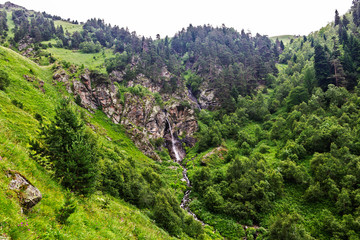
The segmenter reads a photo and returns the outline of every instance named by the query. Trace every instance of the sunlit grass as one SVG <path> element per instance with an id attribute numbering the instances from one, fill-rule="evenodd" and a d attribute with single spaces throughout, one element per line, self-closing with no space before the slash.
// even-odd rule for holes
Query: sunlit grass
<path id="1" fill-rule="evenodd" d="M 76 64 L 80 66 L 83 65 L 87 68 L 92 69 L 96 69 L 102 72 L 105 72 L 106 70 L 104 66 L 104 62 L 106 58 L 109 58 L 113 56 L 113 54 L 112 50 L 108 49 L 98 52 L 100 53 L 95 53 L 89 54 L 83 53 L 77 50 L 69 50 L 60 48 L 52 47 L 54 48 L 49 48 L 45 51 L 47 51 L 52 54 L 55 58 Z"/>
<path id="2" fill-rule="evenodd" d="M 76 197 L 76 201 L 78 205 L 76 212 L 71 215 L 68 224 L 60 225 L 56 219 L 57 210 L 63 205 L 65 192 L 62 186 L 41 166 L 29 156 L 29 139 L 36 137 L 39 126 L 39 122 L 34 117 L 36 113 L 41 115 L 45 119 L 53 119 L 55 106 L 63 96 L 53 83 L 51 67 L 41 67 L 11 50 L 0 47 L 0 68 L 8 73 L 11 81 L 10 86 L 5 91 L 0 91 L 0 173 L 0 236 L 7 236 L 13 239 L 172 239 L 165 231 L 157 227 L 147 215 L 135 207 L 121 200 L 106 196 L 99 192 L 93 194 L 90 198 Z M 99 140 L 101 144 L 111 148 L 115 145 L 121 146 L 125 155 L 133 157 L 138 165 L 152 165 L 153 161 L 142 154 L 127 136 L 122 128 L 106 120 L 106 116 L 98 111 L 90 121 L 97 127 L 99 133 Z M 41 191 L 43 197 L 40 203 L 27 215 L 21 213 L 16 193 L 8 189 L 9 179 L 4 173 L 9 169 L 18 171 L 23 175 L 35 186 Z M 45 94 L 39 89 L 38 80 L 44 81 Z M 34 76 L 37 80 L 29 83 L 23 75 Z M 104 207 L 104 198 L 109 198 L 109 205 Z M 22 107 L 16 106 L 13 100 L 22 103 Z M 111 137 L 111 142 L 105 137 Z M 79 111 L 86 111 L 79 107 Z"/>
<path id="3" fill-rule="evenodd" d="M 83 25 L 77 24 L 73 24 L 65 21 L 59 20 L 58 20 L 54 21 L 54 23 L 55 27 L 62 26 L 65 33 L 67 31 L 71 34 L 77 31 L 79 32 L 83 30 L 82 29 Z"/>

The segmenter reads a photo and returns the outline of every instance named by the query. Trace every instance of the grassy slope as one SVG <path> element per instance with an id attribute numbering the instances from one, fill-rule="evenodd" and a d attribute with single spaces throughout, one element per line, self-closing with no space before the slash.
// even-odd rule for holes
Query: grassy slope
<path id="1" fill-rule="evenodd" d="M 286 44 L 284 45 L 289 44 L 291 39 L 294 39 L 294 36 L 292 35 L 278 35 L 280 36 L 276 36 L 270 37 L 271 40 L 276 41 L 277 38 L 279 41 L 283 41 L 284 44 Z"/>
<path id="2" fill-rule="evenodd" d="M 104 68 L 103 64 L 106 58 L 109 58 L 113 56 L 113 54 L 112 50 L 108 49 L 107 49 L 102 52 L 89 54 L 83 53 L 77 50 L 69 50 L 61 48 L 57 48 L 53 47 L 54 48 L 49 48 L 45 51 L 47 51 L 50 53 L 56 58 L 60 60 L 64 60 L 78 65 L 81 66 L 82 64 L 87 68 L 92 69 L 96 69 L 105 73 L 106 69 Z"/>
<path id="3" fill-rule="evenodd" d="M 29 60 L 8 49 L 0 47 L 0 68 L 5 70 L 10 75 L 11 83 L 6 92 L 0 91 L 0 154 L 1 158 L 0 163 L 0 211 L 0 236 L 5 235 L 9 236 L 13 239 L 134 239 L 170 239 L 167 233 L 157 227 L 144 213 L 132 206 L 120 200 L 111 199 L 109 208 L 102 210 L 104 196 L 97 192 L 90 198 L 77 198 L 78 209 L 70 218 L 70 223 L 65 226 L 59 225 L 55 219 L 56 210 L 63 204 L 65 191 L 49 174 L 33 160 L 28 156 L 28 139 L 36 134 L 38 123 L 34 116 L 36 112 L 47 118 L 51 118 L 54 114 L 54 109 L 56 104 L 62 96 L 52 84 L 52 73 L 49 68 L 40 67 Z M 43 195 L 42 201 L 27 215 L 21 214 L 16 195 L 13 191 L 8 190 L 9 179 L 3 174 L 7 169 L 17 170 L 27 177 L 32 184 L 39 188 Z M 145 162 L 145 166 L 152 161 L 139 152 L 125 134 L 110 128 L 110 123 L 103 125 L 105 121 L 101 113 L 90 119 L 102 129 L 102 134 L 98 139 L 104 143 L 114 144 L 106 140 L 105 136 L 117 137 L 125 143 L 123 149 L 127 154 L 135 156 L 138 162 Z M 33 75 L 45 81 L 45 94 L 38 89 L 36 82 L 28 82 L 23 78 L 24 74 Z M 15 99 L 24 104 L 23 110 L 17 107 L 10 102 Z"/>
<path id="4" fill-rule="evenodd" d="M 65 33 L 67 31 L 71 34 L 77 31 L 80 32 L 82 29 L 82 25 L 78 24 L 73 24 L 65 21 L 57 20 L 58 21 L 54 21 L 55 27 L 62 26 Z"/>
<path id="5" fill-rule="evenodd" d="M 92 69 L 96 69 L 100 71 L 105 73 L 106 71 L 103 65 L 106 58 L 114 57 L 113 51 L 109 49 L 103 49 L 105 50 L 98 53 L 85 54 L 77 50 L 69 50 L 61 48 L 57 48 L 53 47 L 54 48 L 48 48 L 46 51 L 52 54 L 56 59 L 68 61 L 68 62 L 79 65 L 79 66 L 83 65 L 87 68 Z M 67 31 L 71 34 L 77 31 L 81 33 L 83 25 L 77 24 L 79 25 L 59 20 L 58 21 L 54 21 L 55 27 L 62 26 L 65 32 Z M 52 40 L 44 42 L 42 43 L 49 43 L 56 44 L 56 42 L 53 38 Z"/>
<path id="6" fill-rule="evenodd" d="M 15 27 L 14 21 L 12 19 L 12 12 L 7 11 L 7 24 L 9 29 L 8 33 L 8 37 L 14 37 L 14 33 L 13 33 L 12 29 L 16 28 Z"/>

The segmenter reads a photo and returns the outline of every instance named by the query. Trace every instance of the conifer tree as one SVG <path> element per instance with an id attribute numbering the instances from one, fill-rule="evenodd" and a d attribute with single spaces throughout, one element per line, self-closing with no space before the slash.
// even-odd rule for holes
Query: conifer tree
<path id="1" fill-rule="evenodd" d="M 84 122 L 81 119 L 79 115 L 72 107 L 69 100 L 63 99 L 56 109 L 56 115 L 54 120 L 47 126 L 43 126 L 41 133 L 43 137 L 45 150 L 45 154 L 49 156 L 55 167 L 55 175 L 60 181 L 63 186 L 69 189 L 85 195 L 90 193 L 94 189 L 94 185 L 97 172 L 96 166 L 97 160 L 97 144 L 92 134 L 86 131 Z"/>
<path id="2" fill-rule="evenodd" d="M 340 18 L 339 14 L 337 10 L 335 10 L 335 26 L 339 25 L 340 23 Z"/>
<path id="3" fill-rule="evenodd" d="M 330 66 L 326 52 L 322 46 L 318 44 L 318 45 L 315 46 L 315 54 L 314 61 L 315 59 L 314 66 L 315 70 L 316 78 L 318 81 L 318 85 L 324 89 L 326 89 L 328 84 L 330 84 L 329 80 L 328 79 L 330 75 Z"/>

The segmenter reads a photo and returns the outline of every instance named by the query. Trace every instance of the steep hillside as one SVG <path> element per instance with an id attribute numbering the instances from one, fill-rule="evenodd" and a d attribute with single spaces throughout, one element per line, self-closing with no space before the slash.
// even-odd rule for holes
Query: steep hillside
<path id="1" fill-rule="evenodd" d="M 0 33 L 1 39 L 0 60 L 0 165 L 4 174 L 0 174 L 2 191 L 0 201 L 0 236 L 12 239 L 172 239 L 358 239 L 360 235 L 359 167 L 360 163 L 360 93 L 358 85 L 360 74 L 360 1 L 354 1 L 351 10 L 344 16 L 335 15 L 334 22 L 307 36 L 269 38 L 226 27 L 198 26 L 190 25 L 171 37 L 150 39 L 95 18 L 81 24 L 45 13 L 31 11 L 9 3 L 0 6 Z M 28 185 L 16 188 L 15 181 L 22 175 Z M 29 189 L 35 200 L 25 202 Z M 42 198 L 38 205 L 39 195 L 33 186 L 40 190 Z"/>
<path id="2" fill-rule="evenodd" d="M 41 163 L 32 158 L 28 146 L 29 140 L 37 135 L 39 123 L 35 116 L 39 114 L 45 119 L 53 118 L 56 104 L 62 98 L 61 89 L 53 85 L 52 72 L 49 68 L 40 67 L 27 59 L 8 49 L 1 47 L 0 52 L 1 69 L 5 69 L 11 80 L 9 87 L 4 91 L 0 91 L 0 141 L 1 191 L 0 204 L 1 208 L 0 215 L 0 236 L 15 239 L 52 239 L 56 238 L 79 239 L 112 239 L 116 238 L 137 239 L 141 237 L 171 239 L 164 231 L 155 226 L 153 222 L 145 214 L 134 207 L 120 200 L 111 197 L 100 192 L 93 194 L 91 198 L 84 198 L 76 195 L 77 208 L 76 212 L 72 214 L 68 224 L 62 225 L 56 221 L 57 211 L 64 203 L 65 190 L 52 176 L 51 172 L 41 167 Z M 95 117 L 91 117 L 90 122 L 94 126 L 101 142 L 110 149 L 116 147 L 116 143 L 109 142 L 110 136 L 114 140 L 121 141 L 123 154 L 135 157 L 139 165 L 150 164 L 149 160 L 138 151 L 122 132 L 107 122 L 106 117 L 98 113 Z M 40 190 L 43 198 L 39 204 L 35 206 L 32 212 L 26 215 L 22 214 L 16 192 L 7 189 L 11 178 L 6 177 L 5 172 L 9 170 L 18 171 Z"/>

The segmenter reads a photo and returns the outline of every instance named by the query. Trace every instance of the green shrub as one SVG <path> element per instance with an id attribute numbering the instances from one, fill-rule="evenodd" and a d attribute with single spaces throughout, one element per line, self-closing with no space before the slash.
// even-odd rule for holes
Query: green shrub
<path id="1" fill-rule="evenodd" d="M 94 44 L 96 43 L 90 42 L 82 42 L 81 44 L 80 42 L 79 48 L 81 52 L 86 53 L 96 53 L 100 52 L 101 48 L 101 45 L 98 43 Z"/>
<path id="2" fill-rule="evenodd" d="M 268 153 L 270 149 L 271 148 L 267 145 L 263 143 L 259 146 L 259 152 L 263 154 Z"/>
<path id="3" fill-rule="evenodd" d="M 0 71 L 0 90 L 4 90 L 9 86 L 10 82 L 9 76 L 5 71 L 1 70 Z"/>
<path id="4" fill-rule="evenodd" d="M 68 218 L 76 211 L 77 205 L 75 200 L 72 195 L 72 193 L 68 191 L 66 194 L 65 199 L 64 205 L 59 209 L 58 210 L 56 216 L 57 221 L 61 224 L 65 224 L 68 222 Z"/>
<path id="5" fill-rule="evenodd" d="M 21 109 L 23 109 L 24 106 L 22 102 L 21 102 L 16 99 L 14 99 L 10 102 L 12 102 L 12 104 Z"/>

